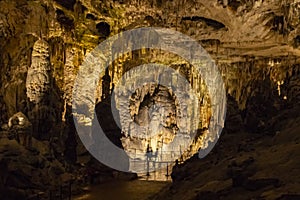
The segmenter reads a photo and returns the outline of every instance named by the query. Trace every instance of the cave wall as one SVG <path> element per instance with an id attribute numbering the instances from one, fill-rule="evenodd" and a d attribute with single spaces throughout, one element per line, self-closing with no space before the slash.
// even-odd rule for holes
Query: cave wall
<path id="1" fill-rule="evenodd" d="M 54 129 L 50 127 L 60 127 L 70 113 L 73 86 L 76 75 L 85 55 L 106 38 L 122 31 L 145 26 L 158 26 L 175 29 L 184 33 L 199 41 L 217 62 L 226 86 L 227 93 L 237 101 L 243 123 L 251 127 L 267 126 L 263 119 L 270 117 L 263 115 L 264 111 L 261 107 L 269 107 L 273 112 L 277 112 L 285 106 L 291 106 L 299 101 L 299 5 L 298 1 L 244 1 L 214 1 L 202 0 L 197 3 L 189 0 L 181 1 L 100 1 L 93 0 L 71 1 L 67 3 L 60 1 L 42 0 L 44 1 L 0 1 L 1 12 L 0 17 L 0 68 L 1 72 L 0 81 L 0 94 L 1 124 L 7 122 L 9 116 L 18 111 L 24 112 L 33 122 L 35 129 L 35 137 L 46 140 Z M 135 64 L 128 59 L 120 58 L 110 69 L 109 75 L 113 83 Z M 102 94 L 107 93 L 100 82 L 98 89 L 98 100 L 101 101 Z M 132 60 L 144 53 L 140 51 L 130 56 Z M 155 57 L 151 60 L 160 60 L 167 63 L 162 56 Z M 110 90 L 113 85 L 109 85 L 106 90 Z M 184 68 L 188 69 L 188 65 L 183 63 Z M 257 115 L 262 116 L 254 120 Z"/>

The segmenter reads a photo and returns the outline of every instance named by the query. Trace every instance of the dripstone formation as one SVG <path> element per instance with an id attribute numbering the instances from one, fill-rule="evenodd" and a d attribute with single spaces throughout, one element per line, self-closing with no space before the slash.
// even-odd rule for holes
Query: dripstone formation
<path id="1" fill-rule="evenodd" d="M 296 0 L 149 0 L 70 0 L 41 0 L 37 1 L 15 0 L 1 0 L 0 5 L 0 176 L 0 194 L 9 194 L 6 199 L 35 198 L 40 192 L 40 198 L 46 198 L 61 185 L 73 184 L 73 194 L 88 182 L 98 183 L 121 176 L 107 167 L 100 164 L 91 157 L 78 138 L 72 115 L 82 116 L 86 113 L 72 113 L 73 87 L 80 67 L 87 55 L 104 40 L 123 31 L 141 27 L 163 27 L 178 31 L 196 40 L 210 55 L 218 67 L 224 83 L 227 97 L 227 114 L 223 138 L 209 158 L 200 163 L 193 156 L 204 144 L 203 139 L 209 134 L 207 130 L 211 119 L 211 97 L 208 93 L 206 84 L 187 61 L 168 52 L 144 48 L 121 55 L 112 55 L 115 59 L 99 79 L 95 93 L 96 110 L 97 116 L 106 126 L 106 134 L 113 143 L 126 151 L 144 154 L 149 144 L 153 146 L 154 151 L 173 140 L 175 134 L 180 134 L 177 128 L 197 126 L 192 143 L 183 153 L 182 161 L 192 157 L 181 169 L 177 166 L 173 174 L 174 186 L 155 198 L 160 199 L 172 198 L 171 192 L 183 200 L 182 196 L 194 183 L 188 180 L 197 177 L 197 189 L 185 199 L 201 199 L 205 197 L 212 199 L 225 199 L 234 193 L 238 199 L 240 190 L 247 190 L 251 199 L 291 199 L 290 195 L 299 195 L 299 170 L 293 166 L 300 166 L 293 152 L 299 152 L 299 139 L 295 136 L 299 131 L 300 69 L 300 2 Z M 187 115 L 193 118 L 192 112 L 178 107 L 178 99 L 170 89 L 156 84 L 149 84 L 137 89 L 134 94 L 117 93 L 116 106 L 122 127 L 117 127 L 110 114 L 111 110 L 105 107 L 122 76 L 137 66 L 149 63 L 160 63 L 178 71 L 188 81 L 199 97 L 199 105 L 194 112 L 199 114 L 199 123 L 185 120 Z M 157 135 L 153 140 L 139 139 L 138 135 L 152 134 L 146 130 L 136 133 L 132 128 L 133 122 L 142 125 L 155 123 Z M 13 119 L 16 112 L 32 125 L 25 132 Z M 199 171 L 204 171 L 212 165 L 217 166 L 214 170 L 215 174 L 207 171 L 210 183 L 201 182 L 206 174 L 199 175 Z M 278 166 L 278 178 L 262 169 L 271 169 Z M 83 117 L 81 122 L 92 128 L 94 119 L 87 120 Z M 130 111 L 130 118 L 122 118 L 124 108 Z M 272 156 L 291 158 L 273 162 Z M 269 156 L 264 165 L 262 153 Z M 125 180 L 136 176 L 124 174 Z M 280 150 L 287 152 L 290 156 L 278 153 Z M 171 36 L 168 41 L 172 42 L 177 39 Z M 76 108 L 88 109 L 79 104 Z M 129 75 L 134 78 L 139 72 Z M 164 108 L 163 112 L 154 108 Z M 269 144 L 264 146 L 259 141 Z M 289 190 L 291 194 L 282 193 Z M 12 129 L 17 132 L 14 136 Z"/>

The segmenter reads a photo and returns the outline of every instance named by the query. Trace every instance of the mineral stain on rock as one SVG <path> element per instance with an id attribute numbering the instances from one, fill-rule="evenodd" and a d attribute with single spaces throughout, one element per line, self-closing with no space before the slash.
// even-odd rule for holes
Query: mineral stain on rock
<path id="1" fill-rule="evenodd" d="M 114 60 L 105 73 L 101 74 L 96 91 L 96 111 L 109 140 L 121 149 L 133 151 L 144 155 L 149 144 L 153 146 L 153 153 L 160 146 L 172 141 L 178 127 L 185 127 L 184 124 L 195 125 L 193 120 L 185 122 L 186 117 L 197 111 L 186 111 L 179 104 L 173 91 L 159 86 L 146 85 L 136 90 L 136 94 L 128 96 L 128 109 L 131 114 L 130 119 L 119 118 L 124 125 L 132 121 L 141 125 L 146 125 L 157 120 L 155 106 L 163 107 L 165 112 L 163 120 L 158 123 L 161 128 L 154 144 L 146 140 L 139 140 L 131 125 L 120 127 L 115 123 L 109 108 L 112 93 L 120 78 L 128 71 L 142 64 L 157 62 L 171 67 L 185 77 L 199 96 L 200 123 L 193 142 L 171 171 L 171 165 L 168 172 L 172 179 L 172 183 L 157 184 L 144 196 L 137 192 L 135 197 L 142 199 L 239 199 L 291 200 L 300 198 L 299 156 L 300 66 L 299 38 L 300 24 L 300 3 L 295 0 L 246 0 L 242 1 L 234 0 L 165 1 L 159 0 L 120 1 L 74 0 L 67 1 L 59 0 L 21 1 L 0 1 L 0 199 L 65 199 L 81 193 L 90 193 L 86 189 L 86 185 L 94 185 L 114 181 L 137 179 L 137 174 L 119 172 L 100 163 L 91 156 L 79 139 L 72 115 L 85 114 L 72 112 L 73 90 L 77 74 L 87 54 L 105 39 L 123 31 L 141 27 L 155 26 L 174 29 L 197 40 L 216 62 L 225 85 L 227 96 L 227 113 L 225 125 L 219 141 L 211 153 L 201 160 L 194 154 L 202 145 L 202 138 L 207 132 L 211 118 L 211 103 L 206 84 L 187 61 L 171 53 L 149 49 L 141 49 L 121 55 L 113 55 Z M 130 196 L 136 183 L 138 188 L 150 187 L 151 183 L 131 182 L 122 186 L 123 192 Z M 92 198 L 101 194 L 93 189 L 90 192 Z M 31 125 L 25 127 L 20 116 Z M 99 191 L 105 193 L 105 187 L 101 185 Z M 150 36 L 149 41 L 161 42 Z M 177 42 L 171 36 L 168 42 Z M 113 185 L 110 185 L 110 193 L 114 192 Z M 130 76 L 137 77 L 138 71 Z"/>

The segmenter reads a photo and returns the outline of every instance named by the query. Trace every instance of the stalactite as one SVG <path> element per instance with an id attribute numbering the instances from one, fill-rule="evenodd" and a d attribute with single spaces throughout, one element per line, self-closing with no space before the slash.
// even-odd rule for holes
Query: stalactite
<path id="1" fill-rule="evenodd" d="M 48 137 L 47 133 L 53 122 L 54 122 L 55 112 L 53 112 L 53 108 L 51 106 L 51 99 L 52 92 L 51 88 L 52 84 L 51 70 L 49 46 L 48 42 L 42 39 L 37 40 L 33 47 L 31 62 L 31 65 L 28 71 L 26 82 L 27 95 L 32 105 L 29 109 L 29 117 L 33 124 L 33 128 L 34 136 L 40 139 L 44 137 L 46 138 Z M 47 121 L 47 125 L 43 124 L 43 119 L 46 124 Z"/>
<path id="2" fill-rule="evenodd" d="M 30 101 L 36 104 L 38 104 L 42 102 L 46 98 L 49 93 L 51 78 L 49 75 L 49 73 L 51 69 L 50 61 L 49 44 L 44 40 L 40 39 L 34 44 L 32 54 L 31 63 L 32 63 L 29 69 L 28 70 L 27 80 L 26 81 L 27 95 Z"/>

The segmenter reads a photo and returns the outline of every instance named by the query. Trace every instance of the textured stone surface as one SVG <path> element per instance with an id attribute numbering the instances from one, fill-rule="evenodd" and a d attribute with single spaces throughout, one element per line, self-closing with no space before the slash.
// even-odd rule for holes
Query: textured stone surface
<path id="1" fill-rule="evenodd" d="M 157 0 L 119 1 L 78 0 L 74 1 L 49 0 L 33 1 L 18 0 L 12 1 L 0 1 L 0 119 L 1 127 L 15 113 L 21 111 L 29 118 L 33 125 L 34 137 L 48 140 L 53 136 L 60 138 L 64 142 L 68 138 L 74 142 L 71 134 L 63 129 L 71 113 L 72 91 L 77 73 L 86 55 L 102 41 L 110 36 L 131 28 L 154 26 L 172 28 L 190 36 L 199 42 L 217 63 L 223 78 L 229 98 L 228 113 L 226 128 L 228 134 L 238 135 L 239 131 L 244 130 L 255 133 L 273 135 L 282 128 L 281 120 L 289 116 L 297 117 L 297 113 L 288 113 L 279 117 L 273 117 L 286 109 L 293 109 L 299 102 L 300 95 L 299 34 L 300 24 L 299 20 L 300 2 L 296 0 L 252 0 L 238 1 L 234 0 L 164 1 Z M 113 87 L 125 72 L 140 64 L 158 61 L 180 71 L 189 81 L 196 90 L 205 91 L 205 86 L 200 77 L 194 77 L 193 69 L 186 61 L 165 52 L 155 52 L 144 49 L 124 55 L 112 55 L 117 59 L 106 73 L 106 80 L 100 79 L 96 92 L 97 98 L 90 101 L 100 103 L 109 96 Z M 176 125 L 185 124 L 184 118 L 179 120 L 176 109 L 176 97 L 166 98 L 170 92 L 162 89 L 160 94 L 155 96 L 162 98 L 157 103 L 168 106 L 172 115 L 161 124 L 165 131 L 166 141 L 173 137 L 170 128 L 176 121 Z M 194 143 L 188 152 L 195 152 L 202 146 L 201 135 L 207 135 L 208 122 L 210 118 L 210 106 L 209 97 L 204 96 L 205 101 L 201 110 L 201 128 Z M 141 124 L 148 123 L 146 106 L 142 106 L 144 95 L 137 95 L 131 108 L 132 118 L 121 123 L 128 123 L 134 120 Z M 112 140 L 120 140 L 120 130 L 115 129 L 115 124 L 111 123 L 107 128 L 113 127 Z M 141 151 L 147 147 L 147 141 L 142 144 L 136 144 Z M 245 146 L 240 150 L 251 151 L 251 147 Z M 214 193 L 203 191 L 209 196 L 215 197 Z M 84 121 L 90 126 L 93 119 Z M 105 115 L 106 110 L 97 112 Z M 130 134 L 128 130 L 124 130 L 125 134 Z M 123 146 L 126 146 L 126 140 L 125 136 Z M 81 83 L 87 85 L 95 83 Z M 190 157 L 190 153 L 183 156 Z M 199 192 L 199 197 L 204 193 Z"/>
<path id="2" fill-rule="evenodd" d="M 24 1 L 13 2 L 1 1 L 2 12 L 1 17 L 1 44 L 4 50 L 1 56 L 3 74 L 12 73 L 9 78 L 2 77 L 1 85 L 3 92 L 9 90 L 9 94 L 3 96 L 10 116 L 21 109 L 20 105 L 27 101 L 24 94 L 27 71 L 31 73 L 33 64 L 30 59 L 35 53 L 28 50 L 32 47 L 35 52 L 34 44 L 36 40 L 48 43 L 50 73 L 40 80 L 56 84 L 59 88 L 55 92 L 62 96 L 57 115 L 64 115 L 64 104 L 70 105 L 72 94 L 72 84 L 79 66 L 85 55 L 110 33 L 112 35 L 121 31 L 144 26 L 155 26 L 172 27 L 189 35 L 199 41 L 218 63 L 223 75 L 228 93 L 236 99 L 241 109 L 246 107 L 247 99 L 254 94 L 258 84 L 256 80 L 263 80 L 269 77 L 274 87 L 281 86 L 281 100 L 285 96 L 289 102 L 297 95 L 295 89 L 289 89 L 290 95 L 283 89 L 290 78 L 298 74 L 298 53 L 297 44 L 299 4 L 297 1 L 250 1 L 246 3 L 231 1 L 208 1 L 202 0 L 195 4 L 189 1 L 181 2 L 136 1 L 130 2 L 125 1 L 119 2 L 79 1 L 66 4 L 59 1 L 46 1 L 42 2 Z M 114 81 L 118 79 L 124 71 L 129 70 L 120 61 L 112 70 L 111 76 Z M 24 67 L 17 67 L 22 59 L 15 55 L 22 55 Z M 15 74 L 19 74 L 20 78 L 14 78 Z M 9 83 L 9 88 L 5 87 L 5 83 Z M 32 88 L 25 92 L 29 94 Z M 19 97 L 16 102 L 16 92 Z M 18 48 L 18 44 L 22 45 L 22 48 Z M 14 73 L 17 69 L 21 73 Z M 156 60 L 163 59 L 158 56 Z M 99 92 L 100 100 L 102 92 Z"/>
<path id="3" fill-rule="evenodd" d="M 290 109 L 283 110 L 275 115 L 277 117 L 281 116 L 281 120 L 277 121 L 279 130 L 271 136 L 262 134 L 238 130 L 235 133 L 230 123 L 238 123 L 238 121 L 229 121 L 217 145 L 211 153 L 205 158 L 200 160 L 196 156 L 188 160 L 188 161 L 173 168 L 172 176 L 173 182 L 171 186 L 165 188 L 159 193 L 154 196 L 153 199 L 220 199 L 249 199 L 253 198 L 264 199 L 289 199 L 298 198 L 299 194 L 299 170 L 297 166 L 299 163 L 299 155 L 295 152 L 299 150 L 299 138 L 296 133 L 299 131 L 299 115 L 295 114 L 299 112 L 299 107 L 294 107 Z M 291 196 L 286 196 L 287 189 Z"/>
<path id="4" fill-rule="evenodd" d="M 26 82 L 27 96 L 32 103 L 37 104 L 45 104 L 45 101 L 47 101 L 49 93 L 51 81 L 49 75 L 51 68 L 50 61 L 49 44 L 45 41 L 43 40 L 39 40 L 34 43 L 32 54 L 31 63 L 30 69 L 29 67 Z"/>

